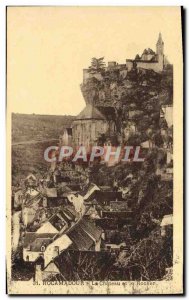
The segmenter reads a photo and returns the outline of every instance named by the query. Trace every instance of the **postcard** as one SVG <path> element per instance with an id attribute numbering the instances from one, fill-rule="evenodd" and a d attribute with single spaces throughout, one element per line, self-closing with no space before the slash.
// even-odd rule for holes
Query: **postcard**
<path id="1" fill-rule="evenodd" d="M 7 6 L 7 199 L 7 293 L 13 295 L 51 294 L 60 295 L 144 295 L 183 294 L 183 102 L 183 9 L 178 7 L 88 7 L 44 6 Z"/>

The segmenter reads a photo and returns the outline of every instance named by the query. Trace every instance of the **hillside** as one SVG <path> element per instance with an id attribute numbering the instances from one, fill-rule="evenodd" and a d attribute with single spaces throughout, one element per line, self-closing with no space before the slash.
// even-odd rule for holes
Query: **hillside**
<path id="1" fill-rule="evenodd" d="M 59 137 L 62 134 L 65 127 L 69 127 L 74 117 L 72 116 L 34 115 L 36 114 L 29 115 L 25 114 L 12 114 L 12 184 L 14 185 L 18 183 L 20 179 L 25 177 L 29 173 L 31 172 L 35 174 L 41 173 L 42 175 L 50 165 L 43 159 L 44 151 L 48 146 L 57 145 Z"/>
<path id="2" fill-rule="evenodd" d="M 12 113 L 12 143 L 26 142 L 32 140 L 37 141 L 53 139 L 58 139 L 61 134 L 62 134 L 65 127 L 70 127 L 71 124 L 74 117 L 69 115 L 61 116 L 48 115 L 26 114 L 18 114 Z"/>

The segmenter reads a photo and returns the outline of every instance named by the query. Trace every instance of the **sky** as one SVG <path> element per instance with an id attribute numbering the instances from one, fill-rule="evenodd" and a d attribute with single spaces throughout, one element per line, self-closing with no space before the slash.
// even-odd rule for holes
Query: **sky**
<path id="1" fill-rule="evenodd" d="M 86 106 L 80 90 L 83 73 L 83 68 L 87 68 L 90 64 L 92 57 L 105 57 L 105 62 L 114 61 L 125 63 L 126 58 L 134 58 L 137 53 L 142 54 L 144 48 L 155 48 L 159 32 L 161 32 L 164 42 L 164 51 L 170 62 L 174 64 L 174 58 L 177 53 L 178 36 L 174 29 L 179 17 L 179 8 L 171 7 L 108 7 L 40 7 L 9 7 L 7 13 L 7 99 L 10 112 L 61 115 L 76 115 Z"/>

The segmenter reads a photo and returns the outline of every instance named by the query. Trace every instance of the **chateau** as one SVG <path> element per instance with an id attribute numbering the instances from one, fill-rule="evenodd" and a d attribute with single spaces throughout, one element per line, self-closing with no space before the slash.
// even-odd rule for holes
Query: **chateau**
<path id="1" fill-rule="evenodd" d="M 83 70 L 83 83 L 81 86 L 81 90 L 86 103 L 86 106 L 75 119 L 72 124 L 72 128 L 65 129 L 62 139 L 62 145 L 72 144 L 74 146 L 78 146 L 83 145 L 87 147 L 93 146 L 97 143 L 99 138 L 106 134 L 106 137 L 117 136 L 119 131 L 116 127 L 116 118 L 118 124 L 120 119 L 119 110 L 122 109 L 122 103 L 120 100 L 126 92 L 139 87 L 134 86 L 129 74 L 133 71 L 137 73 L 141 71 L 143 75 L 147 70 L 160 74 L 171 66 L 164 55 L 164 43 L 160 32 L 156 45 L 156 52 L 149 48 L 143 50 L 142 56 L 136 55 L 135 59 L 126 59 L 126 64 L 119 64 L 113 61 L 109 62 L 107 67 L 103 61 L 102 67 L 91 71 L 91 67 Z M 127 110 L 123 121 L 128 123 L 132 114 L 135 117 L 140 110 Z M 125 135 L 129 136 L 130 132 L 129 123 L 122 131 L 128 133 Z M 147 83 L 143 81 L 142 85 L 144 90 Z M 134 132 L 136 131 L 136 127 L 133 122 Z M 104 58 L 96 59 L 96 61 L 102 60 Z"/>
<path id="2" fill-rule="evenodd" d="M 127 72 L 135 68 L 147 69 L 152 70 L 156 72 L 162 72 L 165 67 L 170 64 L 167 59 L 164 53 L 164 44 L 161 33 L 159 33 L 159 36 L 156 45 L 156 52 L 155 52 L 150 48 L 145 48 L 141 56 L 140 57 L 138 53 L 134 59 L 126 59 L 126 64 L 118 64 L 118 63 L 114 61 L 110 61 L 105 69 L 106 71 L 111 70 L 119 70 L 120 74 L 124 77 L 126 76 Z M 89 68 L 87 69 L 83 69 L 83 83 L 86 83 L 88 79 L 94 77 L 98 80 L 102 80 L 103 78 L 102 74 L 99 72 L 91 74 Z"/>
<path id="3" fill-rule="evenodd" d="M 130 59 L 126 59 L 126 63 L 128 71 L 132 69 L 134 67 L 146 69 L 150 69 L 155 71 L 156 72 L 162 72 L 164 68 L 168 63 L 167 59 L 165 58 L 164 51 L 164 42 L 163 42 L 161 33 L 159 33 L 158 42 L 157 40 L 156 47 L 156 52 L 149 48 L 144 50 L 141 56 L 141 57 L 137 54 L 134 60 Z"/>

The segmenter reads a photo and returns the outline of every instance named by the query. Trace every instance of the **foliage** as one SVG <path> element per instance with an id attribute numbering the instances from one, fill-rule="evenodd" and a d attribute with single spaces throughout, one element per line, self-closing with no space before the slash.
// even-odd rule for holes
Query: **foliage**
<path id="1" fill-rule="evenodd" d="M 100 72 L 104 71 L 105 67 L 104 57 L 98 58 L 93 57 L 91 62 L 91 66 L 89 68 L 89 72 L 93 74 L 94 73 Z"/>
<path id="2" fill-rule="evenodd" d="M 165 274 L 165 269 L 172 266 L 173 252 L 172 238 L 162 238 L 160 234 L 158 229 L 156 229 L 146 238 L 142 239 L 132 247 L 129 256 L 125 253 L 121 253 L 115 265 L 120 268 L 124 268 L 125 272 L 124 273 L 125 280 L 158 280 L 162 279 Z"/>

